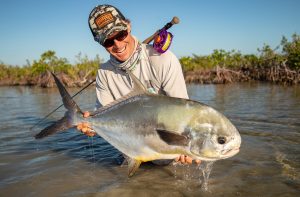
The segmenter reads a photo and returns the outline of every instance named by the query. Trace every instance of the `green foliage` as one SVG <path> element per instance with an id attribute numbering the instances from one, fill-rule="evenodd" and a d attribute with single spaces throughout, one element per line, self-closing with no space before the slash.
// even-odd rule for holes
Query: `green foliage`
<path id="1" fill-rule="evenodd" d="M 55 51 L 49 50 L 40 55 L 40 60 L 34 60 L 31 64 L 28 60 L 26 66 L 21 67 L 15 66 L 11 66 L 0 63 L 0 80 L 11 79 L 15 80 L 15 81 L 23 79 L 28 79 L 39 76 L 44 73 L 48 70 L 52 72 L 59 73 L 64 73 L 71 77 L 71 78 L 76 79 L 84 77 L 95 77 L 98 69 L 102 61 L 98 55 L 94 59 L 90 59 L 86 56 L 82 57 L 80 53 L 77 57 L 77 61 L 74 65 L 70 64 L 66 58 L 61 58 L 57 57 Z"/>
<path id="2" fill-rule="evenodd" d="M 285 58 L 282 54 L 276 51 L 281 47 L 278 46 L 274 49 L 273 49 L 268 45 L 265 44 L 262 48 L 263 49 L 258 49 L 259 53 L 260 53 L 259 58 L 259 62 L 258 66 L 263 67 L 270 67 L 277 66 L 281 65 Z"/>
<path id="3" fill-rule="evenodd" d="M 22 67 L 18 67 L 14 66 L 6 65 L 2 63 L 0 63 L 0 80 L 12 78 L 17 80 L 20 79 L 24 78 L 26 75 L 27 77 L 30 72 L 30 68 L 28 66 Z"/>
<path id="4" fill-rule="evenodd" d="M 283 36 L 281 43 L 282 47 L 283 53 L 287 60 L 287 64 L 290 68 L 295 69 L 299 69 L 300 67 L 300 35 L 294 34 L 292 36 L 292 41 L 290 42 Z"/>
<path id="5" fill-rule="evenodd" d="M 226 64 L 226 62 L 230 55 L 230 52 L 226 52 L 226 51 L 222 49 L 218 50 L 216 48 L 211 55 L 209 57 L 213 63 L 214 66 L 225 66 Z"/>
<path id="6" fill-rule="evenodd" d="M 210 56 L 200 56 L 193 54 L 194 68 L 196 69 L 200 67 L 200 68 L 209 69 L 213 67 L 213 63 L 209 57 Z"/>
<path id="7" fill-rule="evenodd" d="M 83 58 L 81 53 L 79 53 L 76 57 L 76 62 L 74 67 L 75 67 L 74 71 L 78 73 L 80 75 L 84 75 L 88 73 L 90 73 L 91 76 L 95 77 L 97 73 L 98 68 L 102 61 L 98 54 L 94 59 L 90 60 L 87 56 L 86 54 Z"/>
<path id="8" fill-rule="evenodd" d="M 59 58 L 56 56 L 54 51 L 49 50 L 49 51 L 44 52 L 41 56 L 41 58 L 37 61 L 33 61 L 32 68 L 32 73 L 34 76 L 39 75 L 47 71 L 48 70 L 52 72 L 62 72 L 67 74 L 71 74 L 68 72 L 70 72 L 72 65 L 68 63 L 67 59 L 65 58 Z"/>
<path id="9" fill-rule="evenodd" d="M 193 71 L 203 69 L 212 69 L 218 66 L 220 67 L 224 67 L 228 68 L 237 69 L 245 66 L 249 67 L 258 64 L 258 57 L 254 55 L 243 55 L 238 51 L 233 50 L 231 51 L 226 51 L 222 49 L 218 50 L 214 50 L 212 54 L 207 56 L 201 56 L 193 55 L 193 57 L 182 57 L 180 60 L 181 63 L 185 72 L 188 71 Z"/>
<path id="10" fill-rule="evenodd" d="M 185 71 L 189 71 L 194 70 L 193 64 L 192 63 L 193 59 L 190 57 L 183 57 L 179 59 L 180 62 Z"/>
<path id="11" fill-rule="evenodd" d="M 220 50 L 214 50 L 212 54 L 209 56 L 212 62 L 214 67 L 218 66 L 225 67 L 233 68 L 240 67 L 243 58 L 242 54 L 238 51 L 233 50 L 231 51 L 226 51 L 222 49 Z"/>
<path id="12" fill-rule="evenodd" d="M 205 56 L 201 56 L 193 55 L 192 57 L 188 56 L 182 57 L 180 60 L 184 71 L 192 71 L 210 68 L 211 69 L 217 66 L 222 67 L 233 69 L 248 68 L 268 68 L 274 66 L 282 65 L 283 62 L 287 62 L 287 66 L 288 66 L 292 69 L 300 69 L 300 35 L 294 34 L 292 37 L 292 41 L 289 42 L 284 36 L 281 42 L 282 52 L 278 52 L 281 46 L 277 46 L 274 50 L 269 45 L 265 44 L 261 49 L 258 49 L 258 55 L 250 54 L 243 55 L 238 51 L 233 50 L 231 51 L 226 51 L 222 49 L 217 49 L 213 51 L 211 55 Z"/>

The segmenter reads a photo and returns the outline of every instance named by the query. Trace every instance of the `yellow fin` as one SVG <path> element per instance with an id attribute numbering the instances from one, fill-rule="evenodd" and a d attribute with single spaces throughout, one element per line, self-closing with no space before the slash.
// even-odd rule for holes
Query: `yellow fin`
<path id="1" fill-rule="evenodd" d="M 129 177 L 133 176 L 139 167 L 142 162 L 142 161 L 130 158 L 128 160 L 128 177 Z"/>

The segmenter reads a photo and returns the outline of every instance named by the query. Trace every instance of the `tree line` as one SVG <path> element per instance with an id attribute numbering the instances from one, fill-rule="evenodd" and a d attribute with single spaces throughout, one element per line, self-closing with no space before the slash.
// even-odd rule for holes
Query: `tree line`
<path id="1" fill-rule="evenodd" d="M 76 60 L 74 64 L 69 63 L 69 61 L 65 58 L 61 58 L 57 57 L 55 51 L 49 50 L 41 55 L 39 60 L 34 60 L 31 64 L 28 60 L 26 65 L 21 67 L 17 66 L 6 65 L 0 62 L 0 85 L 26 85 L 46 87 L 53 87 L 54 81 L 51 76 L 50 71 L 55 73 L 59 75 L 64 84 L 70 87 L 76 86 L 80 87 L 94 79 L 97 71 L 99 67 L 103 61 L 98 55 L 93 59 L 89 59 L 86 55 L 84 56 L 80 53 L 76 56 Z"/>
<path id="2" fill-rule="evenodd" d="M 267 43 L 263 47 L 258 49 L 258 54 L 244 54 L 235 50 L 228 51 L 221 49 L 214 50 L 211 55 L 195 55 L 182 57 L 179 59 L 182 66 L 186 81 L 192 83 L 224 83 L 250 81 L 266 81 L 274 83 L 293 84 L 298 84 L 300 80 L 300 34 L 292 34 L 290 42 L 284 35 L 279 45 L 273 49 Z M 63 82 L 68 86 L 82 86 L 91 81 L 95 78 L 97 70 L 103 61 L 98 55 L 94 59 L 90 59 L 80 53 L 76 56 L 76 60 L 73 65 L 65 58 L 61 58 L 57 57 L 55 51 L 50 50 L 45 52 L 41 55 L 39 60 L 35 60 L 31 63 L 28 61 L 26 66 L 13 66 L 0 63 L 0 85 L 32 85 L 44 87 L 51 87 L 54 83 L 49 71 L 59 74 Z"/>
<path id="3" fill-rule="evenodd" d="M 258 49 L 258 55 L 250 54 L 244 55 L 237 51 L 214 50 L 212 54 L 207 56 L 201 56 L 195 55 L 181 58 L 180 61 L 183 66 L 186 82 L 205 83 L 225 83 L 237 81 L 251 81 L 255 80 L 260 81 L 267 81 L 275 83 L 294 84 L 298 84 L 300 80 L 300 35 L 294 33 L 290 42 L 285 36 L 283 36 L 280 44 L 273 49 L 269 45 L 265 44 L 263 47 Z"/>

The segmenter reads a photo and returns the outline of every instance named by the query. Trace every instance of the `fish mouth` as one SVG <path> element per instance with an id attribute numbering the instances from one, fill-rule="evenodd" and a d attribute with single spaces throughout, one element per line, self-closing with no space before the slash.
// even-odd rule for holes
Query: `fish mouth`
<path id="1" fill-rule="evenodd" d="M 225 156 L 225 158 L 231 157 L 237 154 L 240 150 L 239 148 L 235 148 L 233 149 L 228 150 L 225 154 L 221 155 L 224 156 Z"/>
<path id="2" fill-rule="evenodd" d="M 235 155 L 239 152 L 240 149 L 238 148 L 233 148 L 235 149 L 230 149 L 223 154 L 220 155 L 215 157 L 211 157 L 206 155 L 205 156 L 201 155 L 203 156 L 199 156 L 196 158 L 204 161 L 214 161 L 218 160 L 225 159 L 229 158 Z"/>

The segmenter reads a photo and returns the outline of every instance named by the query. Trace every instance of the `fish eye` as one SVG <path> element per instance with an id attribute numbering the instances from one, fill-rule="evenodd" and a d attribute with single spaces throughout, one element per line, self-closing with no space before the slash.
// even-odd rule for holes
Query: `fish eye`
<path id="1" fill-rule="evenodd" d="M 225 144 L 226 142 L 226 138 L 224 137 L 218 137 L 217 140 L 219 144 Z"/>

